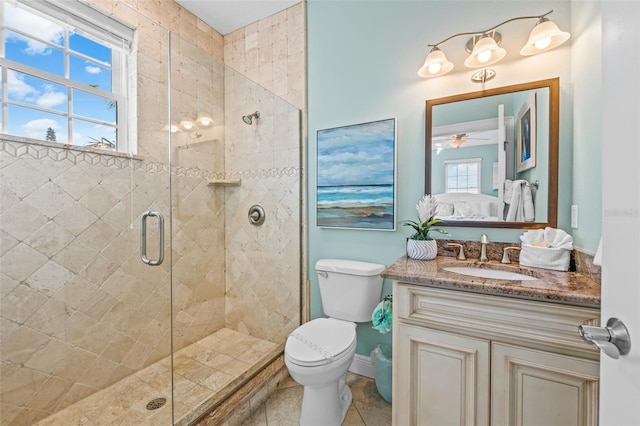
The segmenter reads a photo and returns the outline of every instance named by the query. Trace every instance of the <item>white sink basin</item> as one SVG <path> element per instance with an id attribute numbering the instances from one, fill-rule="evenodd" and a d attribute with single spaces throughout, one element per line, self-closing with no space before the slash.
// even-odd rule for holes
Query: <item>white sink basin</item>
<path id="1" fill-rule="evenodd" d="M 485 278 L 507 280 L 536 280 L 537 278 L 532 276 L 501 270 L 467 267 L 444 267 L 443 270 L 469 276 L 472 276 Z"/>

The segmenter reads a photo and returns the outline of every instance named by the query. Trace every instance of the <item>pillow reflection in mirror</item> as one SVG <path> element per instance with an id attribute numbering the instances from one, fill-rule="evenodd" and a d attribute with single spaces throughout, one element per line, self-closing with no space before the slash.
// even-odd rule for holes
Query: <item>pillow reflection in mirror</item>
<path id="1" fill-rule="evenodd" d="M 454 213 L 456 217 L 469 217 L 473 215 L 474 214 L 473 207 L 470 202 L 462 201 L 455 201 L 454 204 Z"/>
<path id="2" fill-rule="evenodd" d="M 436 205 L 436 210 L 435 215 L 438 217 L 452 216 L 454 212 L 454 207 L 452 203 L 437 202 Z"/>
<path id="3" fill-rule="evenodd" d="M 484 217 L 495 216 L 497 215 L 497 212 L 492 212 L 492 208 L 493 204 L 488 202 L 481 202 L 483 203 L 478 203 L 477 214 Z"/>

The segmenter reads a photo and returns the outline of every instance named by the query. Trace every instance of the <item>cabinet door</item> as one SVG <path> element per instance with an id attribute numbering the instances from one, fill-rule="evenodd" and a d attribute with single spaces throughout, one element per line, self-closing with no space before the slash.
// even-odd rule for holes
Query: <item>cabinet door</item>
<path id="1" fill-rule="evenodd" d="M 402 324 L 397 327 L 396 350 L 393 365 L 394 376 L 393 381 L 394 390 L 393 413 L 395 425 L 435 425 L 439 426 L 454 425 L 489 425 L 489 354 L 490 346 L 489 341 L 457 335 L 409 325 Z"/>
<path id="2" fill-rule="evenodd" d="M 598 417 L 597 412 L 598 383 L 599 368 L 598 362 L 493 342 L 491 359 L 492 377 L 492 426 L 499 426 L 545 426 L 596 425 Z"/>

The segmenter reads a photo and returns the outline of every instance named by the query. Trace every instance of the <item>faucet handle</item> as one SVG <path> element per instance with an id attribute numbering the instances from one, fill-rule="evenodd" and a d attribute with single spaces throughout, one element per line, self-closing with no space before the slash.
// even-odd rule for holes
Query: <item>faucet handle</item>
<path id="1" fill-rule="evenodd" d="M 460 249 L 458 254 L 457 257 L 458 260 L 466 260 L 466 257 L 464 251 L 464 246 L 463 244 L 455 243 L 451 243 L 447 242 L 447 246 L 450 246 L 459 247 Z"/>
<path id="2" fill-rule="evenodd" d="M 521 250 L 521 247 L 515 246 L 508 246 L 510 247 L 505 247 L 503 251 L 503 256 L 501 262 L 501 263 L 505 264 L 509 264 L 512 263 L 509 256 L 508 251 L 508 250 L 513 249 Z"/>

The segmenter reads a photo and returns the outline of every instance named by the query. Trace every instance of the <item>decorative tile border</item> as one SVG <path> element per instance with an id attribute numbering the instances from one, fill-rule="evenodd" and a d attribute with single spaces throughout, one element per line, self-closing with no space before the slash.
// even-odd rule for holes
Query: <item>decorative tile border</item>
<path id="1" fill-rule="evenodd" d="M 297 176 L 300 175 L 300 167 L 284 167 L 282 168 L 267 169 L 257 170 L 248 170 L 233 172 L 227 174 L 226 178 L 231 179 L 249 179 L 262 178 L 285 177 Z"/>
<path id="2" fill-rule="evenodd" d="M 170 167 L 164 163 L 146 161 L 138 156 L 132 156 L 122 153 L 112 152 L 98 153 L 91 149 L 67 145 L 62 145 L 41 141 L 33 141 L 29 139 L 4 136 L 0 141 L 0 152 L 4 152 L 13 157 L 20 158 L 24 157 L 38 160 L 47 159 L 60 162 L 68 161 L 75 165 L 83 163 L 121 169 L 129 169 L 133 164 L 133 170 L 154 173 L 168 173 Z M 288 167 L 268 169 L 239 171 L 227 173 L 197 168 L 191 168 L 179 166 L 172 166 L 171 170 L 174 175 L 182 177 L 192 177 L 204 179 L 257 179 L 299 176 L 301 172 L 301 167 Z"/>

